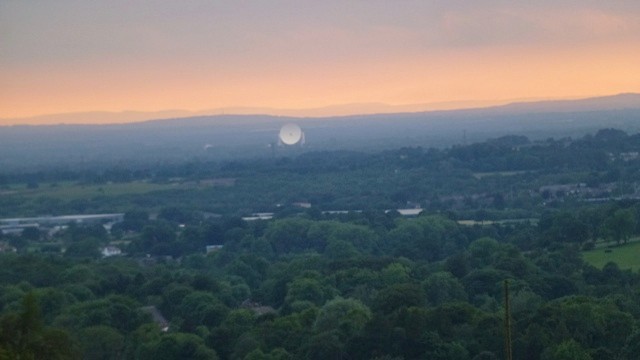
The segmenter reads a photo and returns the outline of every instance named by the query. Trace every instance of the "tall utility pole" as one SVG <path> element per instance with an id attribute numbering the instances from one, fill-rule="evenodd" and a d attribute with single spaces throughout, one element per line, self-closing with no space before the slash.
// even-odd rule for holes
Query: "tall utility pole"
<path id="1" fill-rule="evenodd" d="M 504 283 L 504 298 L 505 310 L 504 319 L 505 341 L 505 360 L 513 360 L 512 349 L 511 321 L 510 312 L 509 282 L 505 278 Z"/>

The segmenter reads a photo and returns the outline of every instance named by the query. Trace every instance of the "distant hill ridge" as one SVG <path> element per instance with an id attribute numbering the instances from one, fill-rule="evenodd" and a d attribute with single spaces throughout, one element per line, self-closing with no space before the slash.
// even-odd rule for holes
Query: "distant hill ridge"
<path id="1" fill-rule="evenodd" d="M 456 114 L 465 113 L 471 115 L 477 115 L 498 114 L 502 115 L 532 113 L 556 113 L 640 109 L 640 93 L 624 93 L 616 95 L 569 100 L 552 100 L 525 102 L 515 102 L 504 105 L 490 106 L 479 106 L 469 102 L 430 104 L 399 105 L 373 104 L 350 104 L 331 106 L 323 108 L 299 110 L 285 109 L 253 108 L 229 108 L 194 112 L 183 110 L 172 110 L 149 112 L 126 111 L 122 112 L 93 112 L 45 115 L 27 118 L 7 119 L 0 119 L 0 124 L 34 124 L 38 125 L 83 124 L 89 125 L 118 124 L 149 122 L 155 122 L 161 120 L 177 120 L 189 118 L 210 119 L 215 118 L 222 123 L 227 123 L 231 120 L 238 120 L 248 123 L 268 119 L 320 119 L 361 117 L 390 114 L 397 115 L 423 113 L 430 115 Z M 431 106 L 442 107 L 455 106 L 461 106 L 457 109 L 427 110 Z M 346 110 L 352 113 L 345 115 L 325 115 L 334 111 L 338 112 Z M 364 109 L 374 110 L 366 113 Z M 306 111 L 309 115 L 302 115 Z"/>
<path id="2" fill-rule="evenodd" d="M 631 134 L 640 133 L 640 94 L 623 94 L 614 96 L 589 99 L 526 103 L 516 103 L 500 106 L 460 110 L 384 113 L 379 114 L 321 117 L 304 117 L 261 115 L 231 115 L 225 114 L 182 117 L 168 114 L 167 118 L 121 124 L 81 125 L 0 126 L 0 167 L 4 172 L 63 166 L 96 167 L 126 164 L 178 163 L 190 159 L 225 160 L 244 158 L 261 158 L 279 156 L 296 156 L 305 152 L 335 150 L 376 151 L 412 146 L 442 148 L 460 144 L 466 144 L 509 135 L 527 136 L 530 140 L 581 136 L 595 133 L 602 128 L 615 128 Z M 306 142 L 304 148 L 274 148 L 281 126 L 289 122 L 296 122 L 304 129 Z"/>
<path id="3" fill-rule="evenodd" d="M 589 98 L 573 100 L 554 100 L 534 102 L 518 102 L 496 107 L 493 108 L 510 111 L 529 112 L 571 112 L 594 111 L 598 111 L 622 109 L 640 109 L 640 94 L 636 93 L 625 93 L 616 95 Z"/>

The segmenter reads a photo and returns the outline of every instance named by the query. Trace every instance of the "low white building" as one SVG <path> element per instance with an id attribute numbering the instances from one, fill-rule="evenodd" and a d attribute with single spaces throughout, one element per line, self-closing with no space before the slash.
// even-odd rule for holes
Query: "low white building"
<path id="1" fill-rule="evenodd" d="M 122 252 L 120 248 L 113 246 L 105 246 L 101 251 L 101 255 L 102 253 L 103 257 L 108 257 L 120 255 L 122 254 Z"/>
<path id="2" fill-rule="evenodd" d="M 217 251 L 223 248 L 223 245 L 207 245 L 206 248 L 206 253 L 209 254 L 209 253 Z"/>

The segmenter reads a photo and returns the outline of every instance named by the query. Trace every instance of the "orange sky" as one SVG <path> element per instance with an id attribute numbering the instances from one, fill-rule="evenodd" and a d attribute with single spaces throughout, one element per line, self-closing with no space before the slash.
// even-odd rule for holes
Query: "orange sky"
<path id="1" fill-rule="evenodd" d="M 640 91 L 640 6 L 629 0 L 601 6 L 598 2 L 540 1 L 534 5 L 494 0 L 462 4 L 451 2 L 396 1 L 344 2 L 264 1 L 219 3 L 207 1 L 156 1 L 152 5 L 116 0 L 112 2 L 61 0 L 54 2 L 0 2 L 0 118 L 4 124 L 27 123 L 26 117 L 45 114 L 97 111 L 157 111 L 171 109 L 200 110 L 233 107 L 256 107 L 300 109 L 352 103 L 421 104 L 456 101 L 507 101 L 513 99 L 585 97 Z"/>

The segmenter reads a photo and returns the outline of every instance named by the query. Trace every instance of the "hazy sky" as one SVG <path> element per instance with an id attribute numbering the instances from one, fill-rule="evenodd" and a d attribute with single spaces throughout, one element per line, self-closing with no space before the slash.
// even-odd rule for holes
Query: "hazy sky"
<path id="1" fill-rule="evenodd" d="M 257 0 L 253 1 L 179 0 L 0 0 L 0 119 L 66 112 L 181 109 L 196 110 L 232 107 L 308 108 L 350 103 L 371 103 L 404 104 L 461 101 L 578 97 L 640 91 L 640 1 L 543 0 L 539 1 L 373 0 Z"/>

